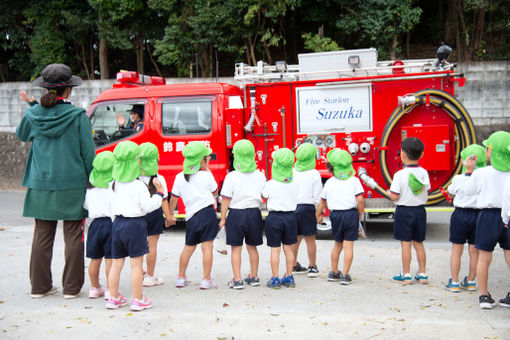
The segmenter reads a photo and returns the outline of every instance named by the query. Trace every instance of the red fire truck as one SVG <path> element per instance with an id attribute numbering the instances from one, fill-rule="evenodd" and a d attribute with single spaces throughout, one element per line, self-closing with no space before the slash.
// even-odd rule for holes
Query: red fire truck
<path id="1" fill-rule="evenodd" d="M 317 167 L 326 179 L 329 175 L 325 167 L 326 155 L 331 148 L 341 148 L 349 151 L 353 158 L 353 165 L 364 185 L 367 211 L 392 206 L 385 196 L 393 174 L 402 167 L 399 154 L 401 140 L 412 135 L 424 141 L 425 151 L 420 163 L 429 172 L 432 189 L 429 195 L 428 205 L 435 205 L 444 199 L 441 190 L 449 185 L 453 176 L 461 171 L 460 150 L 476 141 L 473 123 L 467 111 L 455 97 L 455 84 L 463 87 L 465 79 L 443 58 L 416 60 L 378 61 L 375 48 L 332 52 L 299 54 L 299 65 L 287 65 L 284 61 L 272 66 L 260 61 L 255 67 L 241 63 L 235 65 L 235 79 L 240 85 L 221 83 L 165 84 L 164 78 L 143 76 L 135 72 L 119 72 L 117 76 L 118 84 L 98 96 L 89 110 L 97 151 L 112 150 L 119 141 L 128 139 L 138 143 L 149 141 L 157 145 L 160 153 L 160 173 L 165 176 L 170 187 L 176 174 L 182 170 L 182 148 L 190 141 L 202 141 L 212 148 L 216 157 L 209 166 L 219 185 L 232 167 L 232 148 L 235 142 L 244 138 L 251 140 L 255 146 L 258 168 L 270 176 L 272 151 L 282 147 L 293 148 L 304 142 L 313 143 L 319 149 Z M 118 114 L 128 118 L 133 105 L 144 105 L 144 125 L 142 130 L 120 129 L 116 118 Z"/>

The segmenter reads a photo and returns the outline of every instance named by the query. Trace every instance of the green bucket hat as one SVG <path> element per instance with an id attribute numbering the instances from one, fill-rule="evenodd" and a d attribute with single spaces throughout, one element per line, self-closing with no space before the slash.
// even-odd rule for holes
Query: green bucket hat
<path id="1" fill-rule="evenodd" d="M 408 181 L 410 188 L 414 195 L 418 195 L 422 192 L 425 187 L 425 184 L 420 181 L 412 172 L 411 174 L 410 172 Z"/>
<path id="2" fill-rule="evenodd" d="M 341 180 L 346 180 L 352 177 L 355 173 L 354 169 L 352 165 L 352 157 L 347 151 L 339 149 L 334 149 L 329 151 L 327 155 L 327 160 L 333 167 L 335 177 Z"/>
<path id="3" fill-rule="evenodd" d="M 198 141 L 194 141 L 187 144 L 183 149 L 182 153 L 185 159 L 183 163 L 183 173 L 189 175 L 196 173 L 200 170 L 201 160 L 206 156 L 211 154 L 212 150 L 206 146 L 203 142 Z"/>
<path id="4" fill-rule="evenodd" d="M 282 148 L 273 152 L 272 156 L 273 160 L 272 167 L 272 179 L 284 183 L 288 183 L 292 182 L 293 178 L 293 170 L 294 161 L 295 157 L 293 152 L 287 148 Z"/>
<path id="5" fill-rule="evenodd" d="M 255 156 L 255 149 L 251 141 L 244 139 L 237 141 L 234 145 L 233 149 L 234 159 L 234 168 L 239 171 L 243 173 L 248 173 L 252 172 L 256 169 Z"/>
<path id="6" fill-rule="evenodd" d="M 297 149 L 295 155 L 297 160 L 295 165 L 295 169 L 300 172 L 315 169 L 316 165 L 317 148 L 313 144 L 309 143 L 302 143 Z"/>
<path id="7" fill-rule="evenodd" d="M 510 151 L 507 146 L 510 146 L 510 133 L 503 131 L 497 131 L 490 135 L 488 139 L 482 142 L 482 144 L 491 150 L 491 154 L 490 163 L 495 169 L 504 172 L 510 172 Z"/>
<path id="8" fill-rule="evenodd" d="M 115 159 L 113 153 L 110 151 L 105 151 L 96 155 L 92 163 L 93 169 L 90 174 L 89 178 L 89 182 L 94 186 L 100 188 L 108 188 L 109 184 L 113 179 L 112 175 L 112 171 L 114 164 Z"/>
<path id="9" fill-rule="evenodd" d="M 158 149 L 153 143 L 147 142 L 140 145 L 140 147 L 142 154 L 140 158 L 140 174 L 146 176 L 153 176 L 157 174 L 158 170 L 158 162 L 159 154 Z"/>
<path id="10" fill-rule="evenodd" d="M 463 160 L 467 160 L 471 155 L 475 155 L 476 157 L 477 163 L 474 169 L 478 168 L 485 167 L 487 162 L 487 160 L 485 150 L 483 146 L 477 144 L 473 144 L 468 146 L 461 151 L 461 157 Z M 462 174 L 466 172 L 465 166 L 463 166 L 462 170 Z"/>
<path id="11" fill-rule="evenodd" d="M 122 183 L 126 182 L 130 182 L 136 179 L 139 175 L 140 170 L 139 163 L 139 158 L 141 154 L 140 146 L 135 143 L 131 141 L 125 141 L 119 143 L 115 148 L 113 152 L 115 159 L 112 175 L 115 180 Z"/>

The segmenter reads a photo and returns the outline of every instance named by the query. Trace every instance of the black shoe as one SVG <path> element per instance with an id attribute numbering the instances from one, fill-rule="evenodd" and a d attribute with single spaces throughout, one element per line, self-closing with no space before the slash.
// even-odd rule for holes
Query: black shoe
<path id="1" fill-rule="evenodd" d="M 299 274 L 303 274 L 308 272 L 308 269 L 302 266 L 301 266 L 299 262 L 297 262 L 297 263 L 293 268 L 292 274 L 294 275 Z"/>
<path id="2" fill-rule="evenodd" d="M 508 292 L 505 298 L 499 300 L 499 305 L 503 306 L 504 307 L 509 307 L 510 309 L 510 292 Z"/>
<path id="3" fill-rule="evenodd" d="M 308 268 L 308 272 L 307 276 L 310 278 L 318 277 L 320 273 L 319 272 L 317 268 L 317 266 L 309 266 Z"/>
<path id="4" fill-rule="evenodd" d="M 341 273 L 340 271 L 336 272 L 330 271 L 328 275 L 328 281 L 335 282 L 336 282 L 340 281 Z"/>
<path id="5" fill-rule="evenodd" d="M 479 301 L 481 310 L 482 309 L 492 309 L 492 307 L 496 305 L 496 303 L 492 298 L 489 292 L 488 295 L 483 295 L 479 296 Z"/>
<path id="6" fill-rule="evenodd" d="M 342 274 L 344 273 L 340 274 L 340 283 L 343 285 L 347 285 L 351 284 L 352 280 L 350 274 Z"/>

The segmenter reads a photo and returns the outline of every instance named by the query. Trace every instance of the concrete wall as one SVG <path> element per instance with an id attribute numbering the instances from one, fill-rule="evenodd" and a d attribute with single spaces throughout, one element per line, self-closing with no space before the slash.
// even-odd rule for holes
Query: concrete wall
<path id="1" fill-rule="evenodd" d="M 456 90 L 457 96 L 469 112 L 476 126 L 478 141 L 486 139 L 493 131 L 500 130 L 510 131 L 510 60 L 500 62 L 466 63 L 458 64 L 457 71 L 464 74 L 466 78 L 465 86 Z M 39 99 L 44 93 L 43 89 L 33 87 L 27 82 L 19 82 L 15 83 L 0 83 L 0 189 L 21 189 L 20 185 L 27 153 L 28 145 L 19 141 L 12 135 L 20 121 L 22 112 L 28 106 L 19 99 L 19 91 L 24 90 L 30 95 Z M 76 105 L 87 109 L 101 91 L 112 88 L 113 80 L 103 81 L 98 80 L 94 81 L 85 81 L 83 85 L 74 89 L 70 99 Z M 203 82 L 214 82 L 215 78 L 205 79 L 174 78 L 167 79 L 167 83 Z M 220 82 L 235 83 L 234 78 L 219 78 Z"/>

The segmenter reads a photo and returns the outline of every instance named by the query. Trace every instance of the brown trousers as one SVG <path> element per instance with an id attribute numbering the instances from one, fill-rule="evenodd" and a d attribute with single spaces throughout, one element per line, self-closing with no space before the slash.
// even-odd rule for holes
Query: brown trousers
<path id="1" fill-rule="evenodd" d="M 36 219 L 31 253 L 30 266 L 31 294 L 41 294 L 45 293 L 51 289 L 53 284 L 52 281 L 51 266 L 53 251 L 54 240 L 58 221 L 51 221 Z M 84 254 L 83 231 L 83 220 L 74 220 L 72 221 L 63 221 L 63 226 L 65 249 L 65 265 L 62 278 L 63 294 L 75 295 L 79 293 L 84 283 Z"/>

